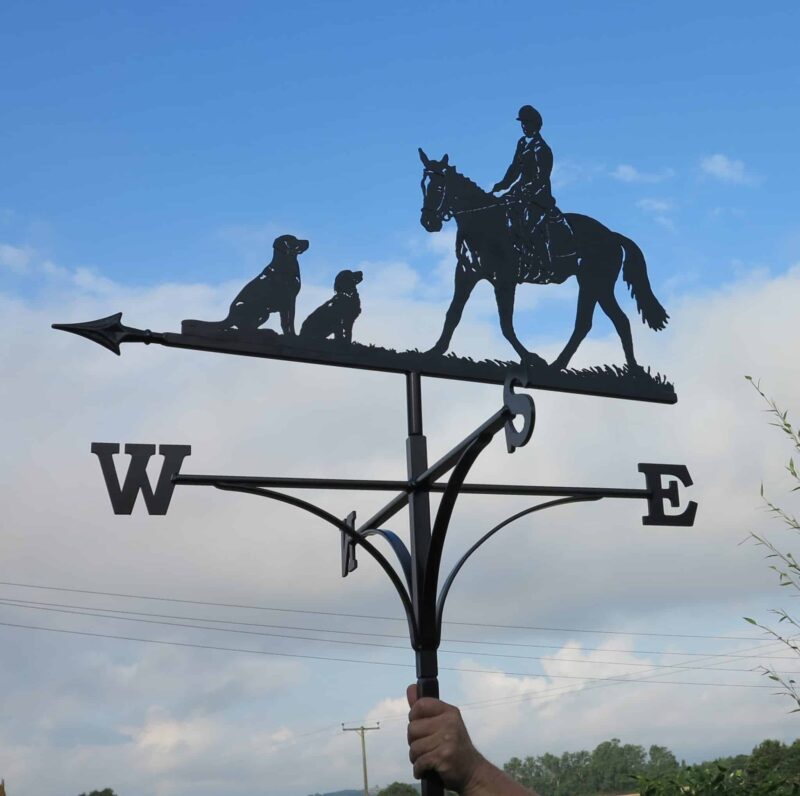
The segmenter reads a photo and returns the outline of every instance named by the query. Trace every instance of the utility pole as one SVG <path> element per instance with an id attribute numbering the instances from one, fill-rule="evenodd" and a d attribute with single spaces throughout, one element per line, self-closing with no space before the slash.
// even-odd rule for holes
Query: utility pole
<path id="1" fill-rule="evenodd" d="M 367 763 L 365 739 L 365 732 L 367 731 L 380 729 L 380 724 L 379 722 L 374 726 L 369 727 L 363 726 L 351 728 L 347 728 L 342 724 L 343 731 L 354 731 L 358 733 L 361 739 L 362 757 L 364 788 L 364 796 L 369 796 L 368 785 Z"/>

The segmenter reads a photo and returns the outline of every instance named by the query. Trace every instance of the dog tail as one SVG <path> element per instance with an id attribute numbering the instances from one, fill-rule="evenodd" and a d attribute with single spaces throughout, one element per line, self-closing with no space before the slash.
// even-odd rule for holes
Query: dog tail
<path id="1" fill-rule="evenodd" d="M 181 330 L 182 334 L 197 334 L 206 335 L 225 330 L 228 325 L 228 318 L 217 322 L 190 319 L 182 321 Z"/>

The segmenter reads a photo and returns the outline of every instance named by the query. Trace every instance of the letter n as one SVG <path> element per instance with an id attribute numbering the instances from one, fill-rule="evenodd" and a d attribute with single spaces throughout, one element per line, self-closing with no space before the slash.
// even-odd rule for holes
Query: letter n
<path id="1" fill-rule="evenodd" d="M 147 472 L 148 462 L 156 452 L 156 446 L 148 444 L 125 444 L 125 453 L 132 458 L 124 481 L 121 487 L 113 457 L 121 450 L 119 443 L 92 443 L 90 451 L 98 457 L 114 513 L 120 515 L 131 515 L 139 492 L 143 495 L 148 514 L 153 515 L 166 515 L 174 488 L 172 477 L 178 473 L 185 457 L 191 454 L 191 445 L 158 445 L 158 452 L 164 459 L 155 489 L 151 487 Z"/>

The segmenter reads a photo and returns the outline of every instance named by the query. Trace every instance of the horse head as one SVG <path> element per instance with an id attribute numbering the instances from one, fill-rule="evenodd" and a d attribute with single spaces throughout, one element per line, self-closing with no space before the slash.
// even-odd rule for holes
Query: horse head
<path id="1" fill-rule="evenodd" d="M 440 161 L 430 159 L 420 147 L 419 156 L 424 168 L 421 184 L 423 196 L 423 204 L 420 221 L 422 226 L 429 232 L 441 231 L 444 221 L 450 218 L 449 212 L 445 205 L 447 181 L 447 174 L 450 168 L 449 163 L 449 157 L 446 153 Z"/>

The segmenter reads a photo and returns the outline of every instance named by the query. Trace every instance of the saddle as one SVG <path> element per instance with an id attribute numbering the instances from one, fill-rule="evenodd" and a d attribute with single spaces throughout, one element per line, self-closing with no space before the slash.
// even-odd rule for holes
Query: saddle
<path id="1" fill-rule="evenodd" d="M 507 205 L 507 221 L 518 257 L 518 282 L 540 284 L 561 283 L 577 272 L 578 263 L 577 246 L 572 229 L 564 216 L 556 206 L 544 207 L 533 203 L 529 204 L 516 203 Z"/>

